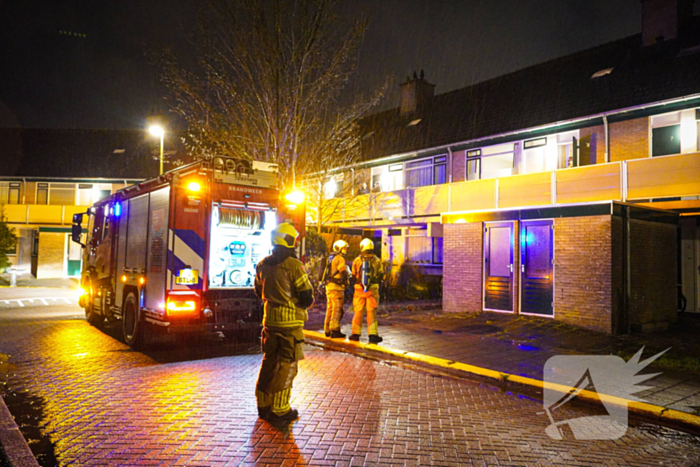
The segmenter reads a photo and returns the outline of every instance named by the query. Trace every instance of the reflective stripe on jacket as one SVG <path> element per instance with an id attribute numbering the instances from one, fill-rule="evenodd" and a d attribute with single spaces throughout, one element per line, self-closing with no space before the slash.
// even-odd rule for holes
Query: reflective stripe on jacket
<path id="1" fill-rule="evenodd" d="M 261 290 L 264 303 L 264 311 L 263 326 L 271 326 L 285 328 L 303 326 L 309 317 L 306 309 L 297 307 L 299 292 L 312 290 L 312 286 L 301 262 L 293 257 L 289 257 L 278 263 L 274 261 L 273 256 L 269 256 L 259 263 L 256 269 L 255 286 Z"/>

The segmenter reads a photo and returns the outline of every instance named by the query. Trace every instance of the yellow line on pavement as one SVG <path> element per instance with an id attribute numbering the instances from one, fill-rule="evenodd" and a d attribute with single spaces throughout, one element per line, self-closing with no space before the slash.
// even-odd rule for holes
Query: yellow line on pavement
<path id="1" fill-rule="evenodd" d="M 333 347 L 349 351 L 353 349 L 361 349 L 381 353 L 390 356 L 443 369 L 460 371 L 466 373 L 494 379 L 503 382 L 510 382 L 528 386 L 538 389 L 554 391 L 566 395 L 574 389 L 567 386 L 483 368 L 463 363 L 417 353 L 353 341 L 327 338 L 324 334 L 317 332 L 304 330 L 307 338 L 327 344 L 334 344 Z M 640 415 L 651 416 L 670 421 L 691 425 L 700 428 L 700 416 L 658 406 L 644 402 L 635 401 L 583 389 L 576 396 L 589 401 L 601 401 L 621 407 L 627 407 L 629 411 Z"/>

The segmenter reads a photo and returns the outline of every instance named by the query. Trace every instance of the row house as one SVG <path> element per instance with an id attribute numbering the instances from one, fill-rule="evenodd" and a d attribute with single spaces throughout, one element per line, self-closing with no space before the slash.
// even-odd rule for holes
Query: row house
<path id="1" fill-rule="evenodd" d="M 688 312 L 700 312 L 700 227 L 700 20 L 693 16 L 692 1 L 642 0 L 642 33 L 437 96 L 421 70 L 401 84 L 399 107 L 368 116 L 360 122 L 363 160 L 351 167 L 329 172 L 322 182 L 324 186 L 308 219 L 339 229 L 360 230 L 374 239 L 383 260 L 394 265 L 410 262 L 427 274 L 442 275 L 443 310 L 454 312 L 479 312 L 484 310 L 542 316 L 609 333 L 663 330 L 676 320 L 680 305 Z"/>
<path id="2" fill-rule="evenodd" d="M 96 201 L 140 180 L 94 178 L 96 179 L 28 177 L 0 177 L 0 200 L 8 226 L 14 230 L 18 238 L 15 251 L 9 253 L 8 258 L 14 270 L 20 274 L 29 274 L 40 279 L 80 276 L 82 250 L 81 246 L 69 240 L 73 214 L 83 212 Z"/>
<path id="3" fill-rule="evenodd" d="M 159 140 L 151 137 L 143 130 L 69 129 L 42 129 L 0 128 L 0 196 L 0 203 L 8 225 L 13 228 L 19 239 L 16 250 L 8 255 L 13 268 L 19 275 L 30 274 L 39 279 L 79 276 L 81 264 L 81 247 L 69 240 L 73 214 L 86 211 L 92 203 L 126 186 L 157 175 L 159 168 Z M 170 163 L 182 157 L 184 150 L 179 140 L 171 136 L 165 140 L 166 171 L 171 167 Z"/>

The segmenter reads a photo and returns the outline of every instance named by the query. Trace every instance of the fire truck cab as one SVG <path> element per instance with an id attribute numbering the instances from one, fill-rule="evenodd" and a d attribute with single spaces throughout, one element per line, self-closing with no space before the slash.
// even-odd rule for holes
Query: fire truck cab
<path id="1" fill-rule="evenodd" d="M 221 332 L 228 335 L 246 329 L 259 329 L 262 317 L 262 303 L 254 294 L 253 284 L 256 264 L 271 252 L 270 232 L 279 222 L 291 219 L 303 233 L 303 214 L 298 206 L 285 206 L 277 189 L 277 170 L 276 165 L 219 157 L 209 161 L 200 161 L 168 172 L 158 177 L 125 188 L 91 206 L 88 212 L 74 215 L 72 239 L 83 246 L 80 305 L 85 309 L 87 321 L 94 326 L 121 323 L 125 343 L 137 349 L 147 341 L 152 332 L 178 333 Z M 88 229 L 82 234 L 86 215 Z"/>

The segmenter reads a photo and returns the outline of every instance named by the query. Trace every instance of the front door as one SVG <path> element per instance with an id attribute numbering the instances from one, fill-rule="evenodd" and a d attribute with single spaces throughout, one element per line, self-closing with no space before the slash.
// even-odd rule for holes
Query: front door
<path id="1" fill-rule="evenodd" d="M 513 312 L 513 234 L 514 226 L 512 222 L 504 222 L 502 223 L 486 223 L 484 231 L 484 309 L 489 310 Z"/>
<path id="2" fill-rule="evenodd" d="M 82 246 L 72 241 L 70 234 L 66 234 L 67 250 L 68 250 L 67 267 L 66 275 L 71 277 L 76 276 L 80 276 L 81 270 Z"/>
<path id="3" fill-rule="evenodd" d="M 521 255 L 521 303 L 520 307 L 521 313 L 548 316 L 554 315 L 553 299 L 553 224 L 551 220 L 539 220 L 537 221 L 522 221 L 521 226 L 521 243 L 520 247 Z"/>

